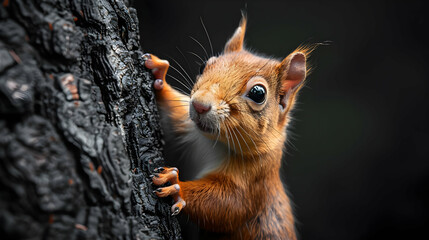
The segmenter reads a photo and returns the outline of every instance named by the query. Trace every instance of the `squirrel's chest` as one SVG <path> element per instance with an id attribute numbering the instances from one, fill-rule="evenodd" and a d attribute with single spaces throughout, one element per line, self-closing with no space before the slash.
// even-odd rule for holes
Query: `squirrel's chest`
<path id="1" fill-rule="evenodd" d="M 248 229 L 242 229 L 243 231 L 247 231 L 251 234 L 250 238 L 259 239 L 296 239 L 294 226 L 294 222 L 292 213 L 289 202 L 286 195 L 282 193 L 270 202 L 254 219 L 250 220 L 246 227 Z"/>

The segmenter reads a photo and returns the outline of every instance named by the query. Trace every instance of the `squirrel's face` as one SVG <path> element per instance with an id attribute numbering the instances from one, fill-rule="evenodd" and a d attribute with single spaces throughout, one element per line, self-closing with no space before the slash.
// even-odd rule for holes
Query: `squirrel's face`
<path id="1" fill-rule="evenodd" d="M 247 154 L 261 153 L 269 150 L 268 147 L 275 143 L 284 143 L 285 133 L 284 129 L 288 121 L 288 113 L 291 109 L 295 100 L 295 96 L 305 77 L 306 72 L 305 61 L 305 54 L 302 50 L 297 50 L 282 61 L 257 56 L 243 49 L 243 43 L 245 24 L 245 19 L 233 36 L 228 42 L 222 55 L 210 58 L 203 67 L 191 92 L 190 107 L 189 113 L 196 126 L 208 136 L 223 142 L 236 152 Z"/>

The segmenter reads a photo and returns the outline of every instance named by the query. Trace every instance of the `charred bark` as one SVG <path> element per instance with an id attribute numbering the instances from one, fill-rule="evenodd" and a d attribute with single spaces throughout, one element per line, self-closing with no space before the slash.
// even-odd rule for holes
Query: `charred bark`
<path id="1" fill-rule="evenodd" d="M 149 176 L 151 170 L 163 164 L 160 128 L 152 87 L 152 76 L 144 67 L 139 42 L 139 32 L 136 10 L 128 6 L 128 1 L 102 0 L 2 0 L 0 10 L 0 236 L 15 239 L 173 239 L 180 238 L 180 230 L 176 219 L 170 216 L 170 200 L 161 201 L 154 194 Z"/>

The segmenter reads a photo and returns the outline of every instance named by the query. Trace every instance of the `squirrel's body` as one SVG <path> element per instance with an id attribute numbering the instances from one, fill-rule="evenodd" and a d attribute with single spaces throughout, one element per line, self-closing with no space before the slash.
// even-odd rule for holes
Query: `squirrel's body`
<path id="1" fill-rule="evenodd" d="M 246 23 L 245 18 L 225 47 L 224 53 L 207 61 L 203 71 L 198 77 L 190 96 L 183 95 L 164 82 L 169 63 L 152 55 L 145 65 L 152 70 L 157 79 L 154 84 L 160 109 L 169 121 L 169 126 L 174 130 L 172 134 L 195 144 L 201 143 L 211 156 L 219 159 L 218 164 L 213 165 L 211 170 L 198 180 L 180 182 L 177 168 L 158 168 L 153 177 L 154 185 L 160 185 L 170 181 L 171 186 L 155 189 L 156 194 L 161 197 L 172 196 L 176 202 L 172 208 L 173 214 L 177 214 L 182 210 L 203 228 L 210 231 L 226 233 L 226 238 L 235 239 L 296 239 L 293 216 L 290 202 L 285 192 L 279 173 L 286 134 L 286 127 L 289 120 L 289 113 L 294 104 L 296 95 L 306 76 L 306 55 L 308 51 L 302 48 L 297 50 L 282 61 L 257 56 L 243 49 L 243 42 Z"/>

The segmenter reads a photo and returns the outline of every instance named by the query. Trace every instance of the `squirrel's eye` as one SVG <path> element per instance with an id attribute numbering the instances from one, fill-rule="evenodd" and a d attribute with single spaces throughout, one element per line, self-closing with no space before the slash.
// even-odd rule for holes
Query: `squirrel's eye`
<path id="1" fill-rule="evenodd" d="M 248 93 L 247 96 L 255 102 L 259 104 L 263 103 L 265 100 L 266 90 L 264 86 L 260 85 L 256 85 L 252 87 Z"/>
<path id="2" fill-rule="evenodd" d="M 206 64 L 206 62 L 202 62 L 204 63 L 201 63 L 199 70 L 200 74 L 202 74 L 205 68 Z"/>

